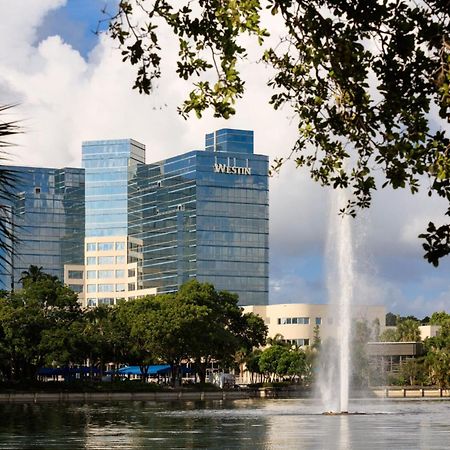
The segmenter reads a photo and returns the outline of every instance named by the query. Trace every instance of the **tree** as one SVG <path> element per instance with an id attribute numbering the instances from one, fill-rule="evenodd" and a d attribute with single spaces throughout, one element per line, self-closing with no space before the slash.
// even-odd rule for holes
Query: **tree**
<path id="1" fill-rule="evenodd" d="M 387 326 L 396 326 L 399 316 L 394 314 L 390 312 L 389 311 L 386 315 L 385 324 Z"/>
<path id="2" fill-rule="evenodd" d="M 444 312 L 440 312 L 438 313 L 434 313 L 431 317 L 440 322 L 441 328 L 437 336 L 425 340 L 424 345 L 427 353 L 426 354 L 425 363 L 428 368 L 430 382 L 438 385 L 442 388 L 447 388 L 450 384 L 450 321 Z"/>
<path id="3" fill-rule="evenodd" d="M 125 347 L 122 362 L 131 365 L 139 365 L 144 381 L 148 377 L 148 364 L 154 364 L 157 359 L 156 340 L 152 329 L 156 326 L 154 314 L 159 312 L 159 295 L 158 298 L 148 297 L 122 302 L 116 307 L 114 325 L 116 333 L 122 337 L 122 344 Z"/>
<path id="4" fill-rule="evenodd" d="M 405 319 L 400 321 L 397 325 L 398 341 L 403 342 L 408 342 L 412 341 L 417 342 L 421 340 L 421 336 L 419 327 L 420 323 L 419 321 L 412 319 Z"/>
<path id="5" fill-rule="evenodd" d="M 11 264 L 11 256 L 14 252 L 14 246 L 16 242 L 16 238 L 14 232 L 14 212 L 12 207 L 12 203 L 15 198 L 14 187 L 17 181 L 17 176 L 12 170 L 0 165 L 0 267 L 7 270 Z M 6 161 L 7 149 L 14 145 L 7 139 L 21 132 L 19 125 L 16 121 L 4 121 L 0 118 L 0 162 Z M 13 105 L 0 105 L 0 116 L 6 111 L 10 109 Z"/>
<path id="6" fill-rule="evenodd" d="M 43 267 L 41 266 L 39 267 L 35 265 L 30 265 L 29 269 L 26 270 L 22 272 L 21 277 L 19 280 L 22 284 L 24 288 L 31 283 L 33 283 L 48 276 L 50 275 L 44 273 L 43 271 Z"/>
<path id="7" fill-rule="evenodd" d="M 429 321 L 431 325 L 439 325 L 443 326 L 446 323 L 450 321 L 450 314 L 448 314 L 444 311 L 439 311 L 441 312 L 434 312 L 431 317 Z"/>
<path id="8" fill-rule="evenodd" d="M 370 371 L 369 362 L 367 354 L 367 343 L 371 340 L 372 331 L 367 321 L 365 320 L 358 320 L 353 322 L 352 331 L 351 353 L 352 377 L 353 384 L 360 387 L 370 385 Z"/>
<path id="9" fill-rule="evenodd" d="M 250 374 L 251 379 L 251 383 L 255 383 L 255 374 L 260 375 L 261 375 L 261 372 L 259 363 L 262 350 L 258 349 L 255 349 L 250 353 L 246 356 L 245 361 L 246 367 Z"/>
<path id="10" fill-rule="evenodd" d="M 403 379 L 408 381 L 410 386 L 413 386 L 417 384 L 423 384 L 424 378 L 424 363 L 422 358 L 413 358 L 403 361 L 400 365 L 400 375 Z"/>
<path id="11" fill-rule="evenodd" d="M 398 342 L 399 340 L 397 329 L 386 329 L 380 336 L 380 342 Z"/>
<path id="12" fill-rule="evenodd" d="M 275 344 L 264 349 L 259 359 L 259 364 L 260 370 L 265 376 L 266 380 L 273 381 L 275 375 L 284 375 L 284 367 L 282 367 L 280 371 L 279 364 L 280 360 L 282 359 L 289 350 L 288 346 Z"/>
<path id="13" fill-rule="evenodd" d="M 4 296 L 0 300 L 0 348 L 4 357 L 8 362 L 3 369 L 4 377 L 11 380 L 33 379 L 36 375 L 36 370 L 45 363 L 65 363 L 73 361 L 73 353 L 77 346 L 71 342 L 74 338 L 69 331 L 74 323 L 81 319 L 81 311 L 76 294 L 54 277 L 43 273 L 34 281 L 28 280 L 25 284 L 25 288 Z"/>
<path id="14" fill-rule="evenodd" d="M 193 80 L 193 90 L 178 111 L 186 117 L 192 110 L 199 116 L 210 107 L 216 116 L 227 118 L 235 112 L 234 104 L 244 93 L 245 83 L 239 71 L 239 65 L 248 55 L 241 36 L 248 34 L 262 46 L 261 61 L 274 69 L 274 76 L 267 82 L 274 92 L 270 102 L 276 110 L 290 106 L 298 123 L 298 139 L 289 157 L 300 167 L 307 167 L 313 179 L 324 185 L 352 189 L 353 197 L 342 211 L 355 215 L 356 209 L 370 206 L 372 193 L 378 187 L 407 188 L 414 194 L 425 176 L 428 194 L 442 196 L 449 204 L 446 214 L 450 216 L 450 160 L 448 154 L 450 143 L 446 129 L 450 108 L 450 18 L 447 2 L 438 1 L 416 2 L 412 0 L 370 0 L 351 2 L 347 0 L 263 0 L 202 0 L 188 2 L 121 0 L 117 13 L 110 20 L 110 36 L 120 44 L 124 60 L 138 67 L 134 88 L 148 94 L 161 74 L 161 58 L 162 38 L 158 35 L 160 23 L 166 23 L 179 43 L 178 75 L 185 80 Z M 422 236 L 426 259 L 435 265 L 450 252 L 450 223 L 438 226 L 431 222 Z M 268 31 L 261 26 L 261 15 L 265 8 L 284 22 L 284 32 L 274 47 L 267 44 Z M 281 157 L 273 164 L 277 171 L 287 158 Z M 384 179 L 376 179 L 375 173 L 384 173 Z M 143 13 L 146 20 L 139 22 L 137 17 Z M 429 114 L 438 110 L 439 117 Z"/>
<path id="15" fill-rule="evenodd" d="M 419 342 L 421 339 L 421 335 L 419 327 L 420 323 L 415 317 L 411 316 L 401 318 L 400 316 L 397 316 L 397 325 L 395 329 L 387 329 L 381 334 L 379 338 L 381 342 L 412 342 L 410 341 Z"/>
<path id="16" fill-rule="evenodd" d="M 195 279 L 184 284 L 175 296 L 182 304 L 203 308 L 205 315 L 201 320 L 194 322 L 189 335 L 190 339 L 190 357 L 194 359 L 200 382 L 205 382 L 206 370 L 209 363 L 213 360 L 220 363 L 223 367 L 232 366 L 238 351 L 244 357 L 252 351 L 254 347 L 258 347 L 264 344 L 267 336 L 267 327 L 261 318 L 251 313 L 243 314 L 241 309 L 238 305 L 238 296 L 225 291 L 217 292 L 211 284 L 205 283 L 199 283 Z"/>

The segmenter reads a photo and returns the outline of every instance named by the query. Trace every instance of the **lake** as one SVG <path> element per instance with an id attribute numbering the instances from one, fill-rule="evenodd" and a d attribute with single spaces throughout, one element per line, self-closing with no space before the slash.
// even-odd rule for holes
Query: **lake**
<path id="1" fill-rule="evenodd" d="M 449 448 L 450 436 L 450 403 L 449 399 L 431 400 L 391 400 L 358 400 L 351 403 L 351 411 L 365 413 L 360 415 L 336 416 L 324 416 L 314 400 L 296 399 L 245 399 L 247 400 L 161 403 L 151 402 L 82 403 L 13 404 L 0 404 L 0 449 L 145 449 L 156 448 L 173 449 L 194 448 L 217 449 L 366 449 L 421 449 L 425 450 Z"/>

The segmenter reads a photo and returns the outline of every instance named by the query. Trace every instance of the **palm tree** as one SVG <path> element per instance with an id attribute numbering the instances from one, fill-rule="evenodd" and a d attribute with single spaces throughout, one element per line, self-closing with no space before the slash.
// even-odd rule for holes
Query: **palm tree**
<path id="1" fill-rule="evenodd" d="M 417 320 L 407 318 L 401 321 L 397 325 L 397 331 L 399 338 L 399 342 L 419 342 L 421 339 L 420 330 L 419 328 L 420 322 L 416 321 Z"/>
<path id="2" fill-rule="evenodd" d="M 29 269 L 25 271 L 22 272 L 21 277 L 19 280 L 23 285 L 24 287 L 28 284 L 37 282 L 39 280 L 47 277 L 49 275 L 44 272 L 43 271 L 43 266 L 39 267 L 35 265 L 30 265 Z"/>
<path id="3" fill-rule="evenodd" d="M 13 201 L 15 197 L 13 192 L 15 184 L 17 180 L 17 176 L 14 171 L 0 164 L 0 267 L 4 269 L 11 265 L 11 257 L 14 253 L 14 245 L 16 241 L 14 234 L 14 218 Z M 16 121 L 4 121 L 0 119 L 0 163 L 6 160 L 8 154 L 6 149 L 14 145 L 6 139 L 21 132 L 19 125 Z M 0 105 L 0 116 L 7 110 L 15 105 Z"/>
<path id="4" fill-rule="evenodd" d="M 283 335 L 279 333 L 276 333 L 274 337 L 268 337 L 266 341 L 266 344 L 271 346 L 276 345 L 289 345 L 285 343 Z"/>

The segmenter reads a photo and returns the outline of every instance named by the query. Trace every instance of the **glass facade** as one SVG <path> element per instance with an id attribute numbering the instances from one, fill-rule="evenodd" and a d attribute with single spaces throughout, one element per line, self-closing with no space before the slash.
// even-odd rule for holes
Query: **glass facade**
<path id="1" fill-rule="evenodd" d="M 141 287 L 157 287 L 160 292 L 173 292 L 184 282 L 190 278 L 212 283 L 219 290 L 227 290 L 238 294 L 242 305 L 268 304 L 268 157 L 253 154 L 253 132 L 237 130 L 220 130 L 206 136 L 206 151 L 194 151 L 156 163 L 138 167 L 135 178 L 131 180 L 130 195 L 129 234 L 142 242 Z M 214 143 L 208 147 L 210 140 L 217 138 L 221 150 L 214 150 Z"/>
<path id="2" fill-rule="evenodd" d="M 224 129 L 206 135 L 205 150 L 196 150 L 159 162 L 145 164 L 145 147 L 132 139 L 84 142 L 82 148 L 83 169 L 46 169 L 18 168 L 25 181 L 18 188 L 19 200 L 12 206 L 17 213 L 17 228 L 23 245 L 19 251 L 21 260 L 15 271 L 16 282 L 20 277 L 20 273 L 32 264 L 42 266 L 44 270 L 63 279 L 64 264 L 82 267 L 69 267 L 69 279 L 90 280 L 85 286 L 86 293 L 136 291 L 155 287 L 160 292 L 172 292 L 190 278 L 212 283 L 219 290 L 227 290 L 238 294 L 242 305 L 268 304 L 268 157 L 253 154 L 253 131 Z M 92 295 L 85 299 L 88 304 L 109 304 L 117 297 Z"/>
<path id="3" fill-rule="evenodd" d="M 45 168 L 21 167 L 8 167 L 15 171 L 18 176 L 18 181 L 15 187 L 16 199 L 10 202 L 10 206 L 13 213 L 13 230 L 18 242 L 15 246 L 15 254 L 12 258 L 11 265 L 1 269 L 0 284 L 0 289 L 10 289 L 12 281 L 16 288 L 21 286 L 20 279 L 23 271 L 27 271 L 30 265 L 42 266 L 47 273 L 63 279 L 65 264 L 83 264 L 84 252 L 84 170 L 75 168 L 65 168 L 61 169 Z"/>
<path id="4" fill-rule="evenodd" d="M 124 140 L 94 141 L 84 142 L 82 146 L 82 163 L 85 173 L 86 192 L 85 197 L 86 210 L 85 217 L 85 227 L 86 237 L 103 236 L 127 236 L 128 216 L 127 206 L 128 200 L 128 179 L 135 170 L 138 163 L 144 164 L 145 160 L 145 146 L 131 139 Z M 106 250 L 106 248 L 100 248 L 97 250 Z"/>

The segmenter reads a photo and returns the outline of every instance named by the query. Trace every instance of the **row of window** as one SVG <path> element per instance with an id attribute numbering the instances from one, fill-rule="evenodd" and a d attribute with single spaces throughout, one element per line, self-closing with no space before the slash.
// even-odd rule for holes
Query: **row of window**
<path id="1" fill-rule="evenodd" d="M 106 297 L 102 298 L 87 298 L 87 306 L 90 307 L 95 307 L 101 305 L 106 305 L 111 306 L 115 304 L 120 299 L 116 299 L 111 297 Z M 136 298 L 140 298 L 143 296 L 131 296 L 133 297 L 128 297 L 129 300 L 133 300 Z"/>
<path id="2" fill-rule="evenodd" d="M 278 325 L 298 324 L 302 324 L 309 325 L 310 323 L 310 318 L 308 317 L 289 317 L 285 318 L 278 318 L 277 321 Z M 316 317 L 315 320 L 315 324 L 317 325 L 321 325 L 322 321 L 321 317 Z"/>
<path id="3" fill-rule="evenodd" d="M 126 275 L 126 271 L 122 269 L 118 270 L 86 270 L 86 279 L 97 279 L 124 278 Z M 83 271 L 70 270 L 68 274 L 69 279 L 83 279 Z M 136 277 L 136 269 L 128 269 L 128 277 Z"/>
<path id="4" fill-rule="evenodd" d="M 119 256 L 107 256 L 91 257 L 87 257 L 86 260 L 86 264 L 89 265 L 93 265 L 114 264 L 122 264 L 126 263 L 126 259 L 125 256 L 121 255 Z"/>
<path id="5" fill-rule="evenodd" d="M 87 287 L 87 292 L 89 293 L 100 292 L 125 292 L 126 288 L 126 284 L 124 283 L 120 283 L 116 284 L 88 284 Z M 128 289 L 131 290 L 135 290 L 135 283 L 128 283 Z"/>
<path id="6" fill-rule="evenodd" d="M 106 298 L 97 298 L 99 299 L 93 298 L 88 298 L 87 301 L 87 306 L 89 307 L 93 307 L 102 305 L 106 305 L 110 306 L 114 305 L 115 301 L 115 299 L 113 298 L 108 298 L 110 297 Z"/>
<path id="7" fill-rule="evenodd" d="M 114 249 L 114 247 L 116 251 L 124 250 L 125 248 L 125 242 L 101 242 L 97 243 L 87 243 L 86 246 L 86 250 L 89 251 L 110 251 Z"/>
<path id="8" fill-rule="evenodd" d="M 286 339 L 282 341 L 285 342 L 291 345 L 304 346 L 309 346 L 310 340 L 308 339 L 304 339 L 298 338 L 300 339 Z"/>

